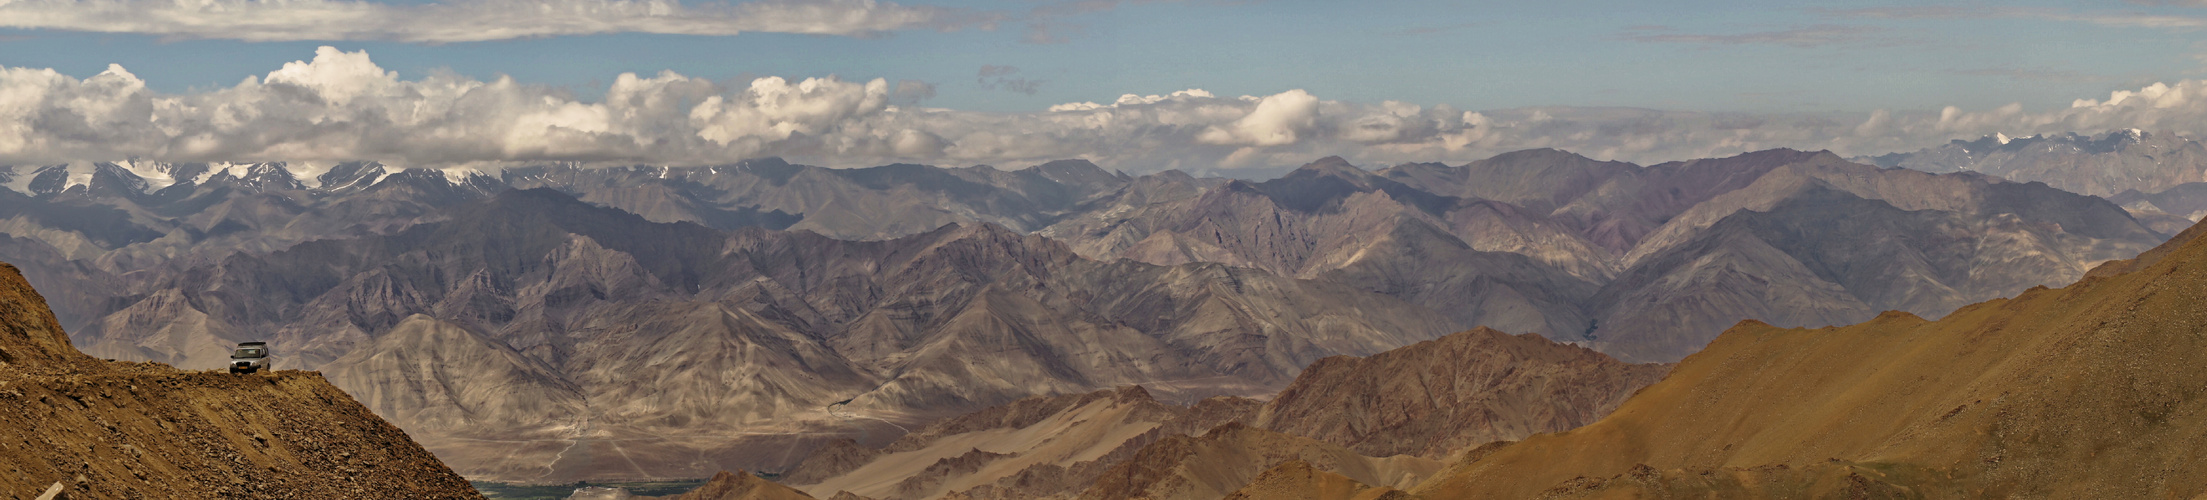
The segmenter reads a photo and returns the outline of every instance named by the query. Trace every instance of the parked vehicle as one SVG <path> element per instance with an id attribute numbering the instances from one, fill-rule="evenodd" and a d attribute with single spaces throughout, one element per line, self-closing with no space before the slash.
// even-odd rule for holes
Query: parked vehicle
<path id="1" fill-rule="evenodd" d="M 229 372 L 235 374 L 249 374 L 254 373 L 265 367 L 269 356 L 269 350 L 264 342 L 245 342 L 239 344 L 230 357 Z"/>

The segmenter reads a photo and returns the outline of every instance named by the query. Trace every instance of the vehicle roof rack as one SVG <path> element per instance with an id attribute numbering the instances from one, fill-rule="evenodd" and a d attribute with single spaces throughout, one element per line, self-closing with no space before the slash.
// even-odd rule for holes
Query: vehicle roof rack
<path id="1" fill-rule="evenodd" d="M 258 341 L 253 342 L 243 342 L 239 343 L 240 346 L 259 345 L 265 345 L 267 342 Z"/>

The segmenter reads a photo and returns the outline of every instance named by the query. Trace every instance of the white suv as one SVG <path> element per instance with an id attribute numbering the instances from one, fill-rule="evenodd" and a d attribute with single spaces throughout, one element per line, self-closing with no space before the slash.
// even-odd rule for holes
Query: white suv
<path id="1" fill-rule="evenodd" d="M 230 357 L 229 371 L 234 374 L 248 374 L 253 373 L 265 367 L 269 356 L 269 352 L 265 342 L 245 342 L 239 344 Z"/>

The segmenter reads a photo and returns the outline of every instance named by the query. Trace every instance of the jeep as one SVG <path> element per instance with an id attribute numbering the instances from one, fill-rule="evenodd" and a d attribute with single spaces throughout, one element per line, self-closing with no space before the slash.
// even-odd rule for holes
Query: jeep
<path id="1" fill-rule="evenodd" d="M 245 342 L 239 344 L 230 357 L 229 372 L 235 374 L 252 374 L 265 367 L 269 356 L 269 352 L 265 342 Z"/>

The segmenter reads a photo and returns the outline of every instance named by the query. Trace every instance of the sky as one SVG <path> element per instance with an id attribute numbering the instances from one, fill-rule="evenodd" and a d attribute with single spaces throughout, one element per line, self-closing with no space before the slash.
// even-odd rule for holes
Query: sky
<path id="1" fill-rule="evenodd" d="M 326 161 L 365 159 L 440 168 L 567 160 L 605 164 L 712 164 L 770 155 L 834 167 L 899 162 L 1018 167 L 1058 158 L 1087 158 L 1124 171 L 1267 169 L 1337 154 L 1369 167 L 1408 161 L 1464 162 L 1519 148 L 1557 147 L 1599 158 L 1648 163 L 1786 146 L 1861 155 L 1929 147 L 1956 138 L 2137 128 L 2198 136 L 2206 119 L 2207 1 L 1970 2 L 1620 1 L 1482 2 L 1473 1 L 1055 0 L 938 1 L 772 0 L 724 3 L 620 0 L 278 0 L 0 0 L 0 164 L 143 158 L 173 161 Z"/>

